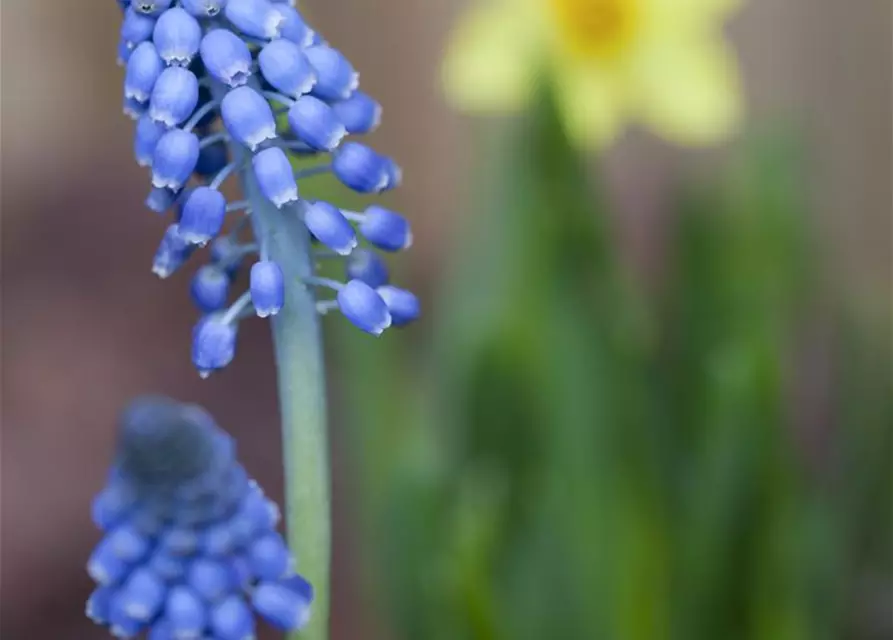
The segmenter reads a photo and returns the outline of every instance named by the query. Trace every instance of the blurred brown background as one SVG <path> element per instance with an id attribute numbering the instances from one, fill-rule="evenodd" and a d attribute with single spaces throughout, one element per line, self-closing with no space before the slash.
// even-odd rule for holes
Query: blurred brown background
<path id="1" fill-rule="evenodd" d="M 119 111 L 122 71 L 113 64 L 120 13 L 112 0 L 70 3 L 41 0 L 5 0 L 0 10 L 2 79 L 2 626 L 3 640 L 105 637 L 82 614 L 90 584 L 82 565 L 98 536 L 89 521 L 88 501 L 101 484 L 111 452 L 115 414 L 132 395 L 157 391 L 206 404 L 238 436 L 245 465 L 274 496 L 281 495 L 275 394 L 269 337 L 264 323 L 248 324 L 235 365 L 209 382 L 199 381 L 188 361 L 188 342 L 194 314 L 188 301 L 187 273 L 162 283 L 149 272 L 150 259 L 166 222 L 142 207 L 148 175 L 131 161 L 131 123 Z M 754 115 L 799 119 L 815 148 L 812 199 L 830 271 L 867 305 L 884 305 L 891 286 L 891 4 L 886 0 L 753 0 L 729 29 L 740 50 L 750 107 Z M 450 245 L 450 232 L 462 214 L 467 182 L 464 168 L 472 152 L 463 120 L 448 111 L 438 92 L 438 66 L 443 42 L 462 1 L 358 0 L 303 3 L 322 32 L 358 65 L 366 90 L 384 103 L 385 119 L 375 143 L 402 162 L 406 180 L 395 201 L 413 221 L 417 241 L 401 263 L 408 280 L 423 295 L 436 284 L 446 255 L 462 248 Z M 687 156 L 634 132 L 610 156 L 619 237 L 644 278 L 654 274 L 661 247 L 662 196 L 674 175 L 697 168 L 712 156 Z M 335 578 L 333 638 L 363 638 L 376 616 L 361 605 L 352 559 L 356 552 L 350 470 L 340 465 L 339 412 L 334 402 Z M 339 367 L 350 363 L 334 362 L 330 375 L 330 396 L 339 396 Z"/>

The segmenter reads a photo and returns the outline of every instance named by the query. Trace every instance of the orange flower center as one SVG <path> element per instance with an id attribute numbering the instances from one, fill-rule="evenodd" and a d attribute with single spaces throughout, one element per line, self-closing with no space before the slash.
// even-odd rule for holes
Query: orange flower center
<path id="1" fill-rule="evenodd" d="M 558 25 L 562 40 L 573 54 L 588 58 L 610 58 L 622 51 L 634 35 L 638 22 L 638 4 L 636 0 L 549 0 Z"/>

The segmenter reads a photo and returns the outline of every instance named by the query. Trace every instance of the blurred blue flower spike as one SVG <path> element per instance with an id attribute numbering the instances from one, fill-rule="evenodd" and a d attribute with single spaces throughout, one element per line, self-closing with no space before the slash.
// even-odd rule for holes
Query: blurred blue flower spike
<path id="1" fill-rule="evenodd" d="M 305 579 L 294 573 L 291 555 L 277 529 L 279 511 L 236 460 L 234 442 L 202 408 L 155 396 L 134 401 L 121 416 L 117 452 L 107 485 L 93 500 L 93 522 L 105 533 L 88 561 L 87 570 L 98 586 L 87 602 L 87 615 L 99 624 L 106 625 L 115 637 L 130 638 L 146 633 L 151 640 L 210 638 L 241 640 L 255 637 L 255 613 L 277 628 L 293 632 L 308 623 L 314 591 Z"/>
<path id="2" fill-rule="evenodd" d="M 372 132 L 380 122 L 382 108 L 374 99 L 358 90 L 359 75 L 346 57 L 323 41 L 289 2 L 258 0 L 118 0 L 124 15 L 117 59 L 125 67 L 124 94 L 125 112 L 137 121 L 133 150 L 138 163 L 150 169 L 153 188 L 146 204 L 157 213 L 177 212 L 156 257 L 154 272 L 164 279 L 177 271 L 202 246 L 222 239 L 229 243 L 238 262 L 224 266 L 212 257 L 216 271 L 204 270 L 192 280 L 193 299 L 201 312 L 222 311 L 232 324 L 250 317 L 271 317 L 289 302 L 288 287 L 317 287 L 311 273 L 292 274 L 271 255 L 271 240 L 290 218 L 300 221 L 314 238 L 343 258 L 346 272 L 356 272 L 358 261 L 350 258 L 362 239 L 373 249 L 396 251 L 408 248 L 412 237 L 406 219 L 381 207 L 370 207 L 363 213 L 343 211 L 333 204 L 302 200 L 300 179 L 329 171 L 353 191 L 375 194 L 398 186 L 401 172 L 394 161 L 355 141 L 341 142 L 347 136 Z M 366 332 L 379 336 L 384 327 L 402 325 L 418 316 L 418 305 L 400 306 L 400 322 L 390 322 L 380 290 L 362 289 L 363 308 L 385 310 L 373 319 L 357 312 L 357 295 L 333 295 L 315 305 L 321 313 L 336 309 Z M 246 300 L 219 280 L 221 272 L 231 276 L 244 259 L 258 260 Z M 246 199 L 229 203 L 219 190 L 230 176 L 240 176 Z M 320 166 L 296 171 L 287 153 L 321 157 Z M 361 259 L 378 271 L 370 280 L 378 287 L 384 284 L 381 260 Z M 224 232 L 228 219 L 242 217 L 252 223 Z M 252 228 L 254 239 L 243 243 L 238 234 L 246 227 Z M 345 284 L 328 281 L 325 287 L 337 294 Z M 206 358 L 193 362 L 203 373 L 208 371 Z M 237 311 L 228 303 L 230 294 L 236 299 Z M 198 330 L 193 333 L 199 341 L 206 332 Z M 208 355 L 198 345 L 193 353 Z M 307 253 L 307 245 L 293 250 Z M 216 365 L 230 359 L 215 358 Z M 340 308 L 345 299 L 350 309 Z"/>

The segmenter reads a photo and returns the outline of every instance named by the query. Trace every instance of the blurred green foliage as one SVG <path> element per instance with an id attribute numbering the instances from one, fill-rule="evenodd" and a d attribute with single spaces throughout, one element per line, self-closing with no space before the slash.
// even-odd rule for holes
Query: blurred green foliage
<path id="1" fill-rule="evenodd" d="M 422 327 L 371 342 L 351 330 L 336 337 L 349 379 L 350 447 L 362 500 L 369 594 L 391 637 L 418 639 L 726 639 L 783 640 L 887 637 L 884 589 L 891 586 L 891 365 L 887 322 L 871 328 L 844 303 L 819 311 L 831 321 L 828 341 L 807 339 L 823 279 L 808 230 L 797 143 L 776 132 L 751 138 L 713 184 L 692 185 L 680 198 L 661 297 L 644 295 L 626 274 L 613 248 L 601 189 L 562 135 L 548 101 L 523 126 L 495 134 L 481 147 L 479 196 L 456 251 L 454 268 Z M 796 385 L 804 377 L 803 352 L 819 346 L 832 363 L 826 392 L 807 401 L 828 434 L 824 448 L 811 446 L 815 429 L 797 429 Z M 433 353 L 421 336 L 434 333 Z M 869 605 L 880 602 L 880 623 Z"/>

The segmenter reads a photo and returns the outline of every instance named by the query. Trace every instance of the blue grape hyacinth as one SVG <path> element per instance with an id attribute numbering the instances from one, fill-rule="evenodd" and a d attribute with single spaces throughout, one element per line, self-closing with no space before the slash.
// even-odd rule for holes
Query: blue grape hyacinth
<path id="1" fill-rule="evenodd" d="M 255 613 L 275 628 L 290 631 L 301 629 L 309 620 L 313 591 L 309 583 L 293 571 L 291 554 L 276 528 L 280 512 L 236 461 L 234 442 L 202 408 L 152 396 L 134 401 L 120 419 L 118 449 L 107 485 L 93 501 L 93 521 L 105 534 L 88 560 L 88 572 L 99 585 L 87 602 L 87 614 L 97 623 L 108 626 L 115 637 L 130 638 L 146 633 L 149 640 L 188 640 L 193 639 L 246 640 L 255 637 Z"/>
<path id="2" fill-rule="evenodd" d="M 379 103 L 358 89 L 358 73 L 341 53 L 324 42 L 288 1 L 257 0 L 117 0 L 124 14 L 118 50 L 119 61 L 124 67 L 124 111 L 136 121 L 133 147 L 136 161 L 150 170 L 152 186 L 146 205 L 157 213 L 174 212 L 154 259 L 153 271 L 163 279 L 173 274 L 205 245 L 210 245 L 209 264 L 199 269 L 191 282 L 191 296 L 202 315 L 193 332 L 193 362 L 203 375 L 228 364 L 233 358 L 239 323 L 250 316 L 273 317 L 289 305 L 289 287 L 312 288 L 318 314 L 336 310 L 359 328 L 376 336 L 389 327 L 405 325 L 419 315 L 419 303 L 413 294 L 390 284 L 387 267 L 372 251 L 396 252 L 410 247 L 412 235 L 405 217 L 382 206 L 369 206 L 364 212 L 346 211 L 331 203 L 306 200 L 301 194 L 301 179 L 329 172 L 350 189 L 368 195 L 394 189 L 401 181 L 401 170 L 394 161 L 359 142 L 344 138 L 374 131 L 382 117 Z M 300 275 L 280 264 L 288 250 L 276 244 L 289 234 L 283 231 L 294 219 L 301 223 L 308 240 L 290 237 L 295 252 L 312 253 Z M 342 260 L 343 279 L 316 278 L 315 263 L 322 257 Z M 239 176 L 245 194 L 242 200 L 228 201 L 220 189 L 230 176 Z M 251 278 L 249 289 L 241 294 L 233 288 L 235 273 L 248 261 Z M 321 160 L 317 166 L 294 170 L 291 155 Z"/>

